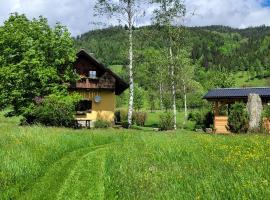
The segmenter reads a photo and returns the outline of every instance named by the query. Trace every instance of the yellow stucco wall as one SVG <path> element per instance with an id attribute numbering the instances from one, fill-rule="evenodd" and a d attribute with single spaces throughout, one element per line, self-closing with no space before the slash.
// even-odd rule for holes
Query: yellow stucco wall
<path id="1" fill-rule="evenodd" d="M 76 119 L 85 119 L 94 121 L 98 119 L 100 119 L 112 122 L 114 121 L 114 117 L 115 105 L 116 100 L 115 93 L 110 91 L 79 91 L 78 93 L 84 98 L 92 101 L 92 112 L 85 115 L 76 115 Z M 94 99 L 95 97 L 96 96 L 101 96 L 101 101 L 98 103 L 96 103 Z"/>

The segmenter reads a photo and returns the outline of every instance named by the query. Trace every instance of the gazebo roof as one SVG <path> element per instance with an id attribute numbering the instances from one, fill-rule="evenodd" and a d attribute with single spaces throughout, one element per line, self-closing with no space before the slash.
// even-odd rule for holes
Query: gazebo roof
<path id="1" fill-rule="evenodd" d="M 222 88 L 210 90 L 203 98 L 210 101 L 216 100 L 237 99 L 247 99 L 249 95 L 249 94 L 254 93 L 259 95 L 262 99 L 266 100 L 270 100 L 270 87 L 254 87 L 250 88 Z"/>

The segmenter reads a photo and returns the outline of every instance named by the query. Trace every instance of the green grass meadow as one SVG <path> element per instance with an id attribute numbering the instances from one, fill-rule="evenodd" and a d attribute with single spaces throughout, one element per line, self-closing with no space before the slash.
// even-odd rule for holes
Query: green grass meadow
<path id="1" fill-rule="evenodd" d="M 270 75 L 268 71 L 265 71 L 264 74 L 267 77 L 262 78 L 254 77 L 250 77 L 248 73 L 249 72 L 243 71 L 241 72 L 236 72 L 234 76 L 235 80 L 235 86 L 238 87 L 264 87 L 269 86 L 270 80 Z"/>
<path id="2" fill-rule="evenodd" d="M 174 132 L 153 132 L 149 130 L 131 130 L 117 129 L 95 130 L 77 130 L 57 128 L 47 128 L 35 126 L 31 127 L 18 127 L 18 118 L 5 118 L 0 116 L 0 199 L 145 199 L 270 199 L 270 137 L 266 135 L 233 135 L 229 136 L 200 134 L 181 130 Z"/>

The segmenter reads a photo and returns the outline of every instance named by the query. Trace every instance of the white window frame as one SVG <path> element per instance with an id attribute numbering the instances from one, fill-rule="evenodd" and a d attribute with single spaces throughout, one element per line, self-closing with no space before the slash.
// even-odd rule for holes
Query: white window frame
<path id="1" fill-rule="evenodd" d="M 93 70 L 89 71 L 89 75 L 88 73 L 89 78 L 93 78 L 93 79 L 97 78 L 97 71 L 91 71 Z"/>

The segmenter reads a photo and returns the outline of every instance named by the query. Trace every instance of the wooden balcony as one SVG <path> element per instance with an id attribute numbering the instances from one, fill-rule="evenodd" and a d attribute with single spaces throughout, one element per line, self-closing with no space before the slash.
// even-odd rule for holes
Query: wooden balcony
<path id="1" fill-rule="evenodd" d="M 76 89 L 115 89 L 115 82 L 111 80 L 102 79 L 98 79 L 82 78 L 82 79 L 78 81 L 75 83 L 71 84 L 71 88 Z"/>

